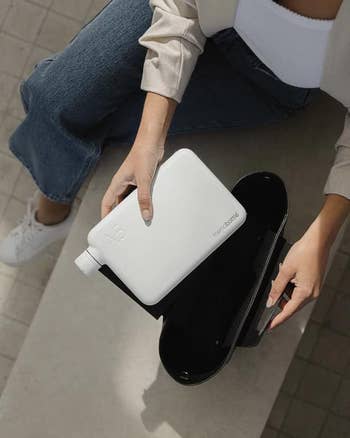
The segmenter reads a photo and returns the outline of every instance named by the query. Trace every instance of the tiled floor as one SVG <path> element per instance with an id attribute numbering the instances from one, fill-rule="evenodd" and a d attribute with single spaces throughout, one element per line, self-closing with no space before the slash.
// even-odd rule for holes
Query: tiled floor
<path id="1" fill-rule="evenodd" d="M 317 304 L 269 419 L 263 438 L 343 438 L 350 437 L 350 227 L 337 254 L 320 299 Z M 63 48 L 84 23 L 96 14 L 107 0 L 1 0 L 0 5 L 0 162 L 0 238 L 8 232 L 25 211 L 25 200 L 33 193 L 34 185 L 26 172 L 8 150 L 7 141 L 9 135 L 24 116 L 18 92 L 19 81 L 28 75 L 36 62 L 53 52 Z M 61 244 L 56 244 L 35 261 L 17 270 L 0 264 L 0 392 L 3 387 L 26 334 L 60 250 Z"/>
<path id="2" fill-rule="evenodd" d="M 350 233 L 348 229 L 341 247 L 336 256 L 334 263 L 322 292 L 321 297 L 316 305 L 311 318 L 286 376 L 285 380 L 270 416 L 263 438 L 287 437 L 294 438 L 350 438 L 350 320 L 349 316 L 350 306 L 350 248 L 349 243 Z"/>
<path id="3" fill-rule="evenodd" d="M 24 116 L 18 90 L 20 80 L 28 76 L 37 61 L 64 47 L 85 22 L 93 17 L 105 4 L 106 0 L 77 0 L 73 2 L 64 0 L 35 0 L 31 1 L 13 0 L 0 0 L 0 51 L 1 55 L 0 68 L 0 238 L 6 235 L 9 230 L 14 227 L 25 211 L 27 198 L 33 194 L 35 187 L 28 173 L 14 157 L 8 149 L 8 137 Z M 42 256 L 25 266 L 17 269 L 0 264 L 0 392 L 4 387 L 7 377 L 16 358 L 38 305 L 47 281 L 54 266 L 62 244 L 58 243 L 51 246 Z"/>

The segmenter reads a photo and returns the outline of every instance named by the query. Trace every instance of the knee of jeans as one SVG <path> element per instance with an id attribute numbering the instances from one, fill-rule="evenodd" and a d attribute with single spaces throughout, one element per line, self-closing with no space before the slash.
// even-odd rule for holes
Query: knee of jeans
<path id="1" fill-rule="evenodd" d="M 51 71 L 49 72 L 40 68 L 36 68 L 32 72 L 26 79 L 21 82 L 20 88 L 20 92 L 24 108 L 27 113 L 32 111 L 38 112 L 43 116 L 50 117 L 50 119 L 57 119 L 60 113 L 67 104 L 67 97 L 65 93 L 64 84 L 54 76 L 56 76 L 55 72 Z"/>
<path id="2" fill-rule="evenodd" d="M 50 104 L 48 96 L 48 92 L 50 87 L 48 83 L 41 77 L 40 79 L 38 73 L 35 69 L 29 77 L 23 80 L 20 84 L 20 93 L 23 105 L 26 113 L 33 111 L 37 112 L 40 108 L 40 112 L 46 112 L 50 110 Z"/>

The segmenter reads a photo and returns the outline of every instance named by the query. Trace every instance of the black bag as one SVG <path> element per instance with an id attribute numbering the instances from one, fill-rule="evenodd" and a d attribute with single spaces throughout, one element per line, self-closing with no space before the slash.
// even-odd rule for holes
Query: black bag
<path id="1" fill-rule="evenodd" d="M 266 304 L 272 281 L 277 275 L 279 267 L 291 246 L 283 236 L 288 213 L 288 200 L 285 185 L 277 175 L 269 172 L 256 172 L 243 177 L 236 183 L 231 192 L 246 209 L 247 217 L 245 223 L 158 303 L 150 307 L 140 302 L 106 264 L 101 267 L 99 271 L 155 318 L 163 317 L 163 324 L 159 342 L 159 352 L 162 363 L 170 376 L 180 383 L 187 385 L 201 383 L 216 374 L 230 359 L 236 346 L 254 346 L 258 344 L 277 308 L 267 309 Z M 293 286 L 289 283 L 284 295 L 287 301 Z"/>

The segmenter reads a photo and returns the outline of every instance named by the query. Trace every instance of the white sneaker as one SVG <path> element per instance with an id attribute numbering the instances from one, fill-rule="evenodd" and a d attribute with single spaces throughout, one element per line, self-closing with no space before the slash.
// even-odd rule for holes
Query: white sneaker
<path id="1" fill-rule="evenodd" d="M 18 266 L 30 260 L 40 253 L 52 243 L 66 238 L 68 234 L 75 216 L 76 210 L 74 206 L 66 219 L 58 224 L 48 226 L 38 222 L 35 218 L 36 204 L 39 192 L 37 191 L 32 198 L 28 199 L 26 215 L 19 221 L 19 225 L 10 232 L 7 237 L 0 242 L 0 261 L 11 266 Z"/>

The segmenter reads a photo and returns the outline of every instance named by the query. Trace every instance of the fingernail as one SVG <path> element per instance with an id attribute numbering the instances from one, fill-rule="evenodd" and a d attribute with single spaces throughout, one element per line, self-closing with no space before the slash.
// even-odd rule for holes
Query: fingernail
<path id="1" fill-rule="evenodd" d="M 274 301 L 272 297 L 269 297 L 267 301 L 266 306 L 268 308 L 272 306 L 273 305 L 273 301 Z"/>
<path id="2" fill-rule="evenodd" d="M 146 209 L 145 208 L 142 212 L 143 219 L 146 221 L 149 221 L 151 219 L 151 215 L 150 210 Z"/>

